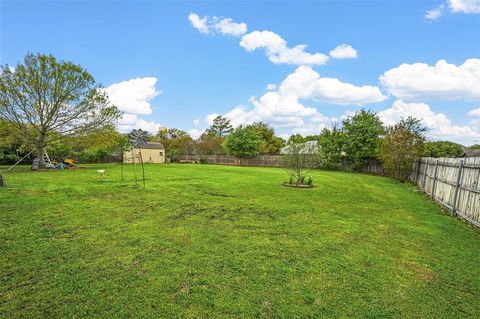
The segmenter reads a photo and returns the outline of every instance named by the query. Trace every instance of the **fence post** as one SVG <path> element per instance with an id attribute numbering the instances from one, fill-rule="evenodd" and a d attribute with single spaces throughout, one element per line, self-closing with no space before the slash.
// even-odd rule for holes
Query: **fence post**
<path id="1" fill-rule="evenodd" d="M 431 196 L 432 200 L 435 200 L 436 183 L 437 179 L 438 163 L 438 158 L 436 161 L 434 172 L 433 183 L 432 188 L 432 192 Z"/>
<path id="2" fill-rule="evenodd" d="M 456 183 L 454 195 L 453 202 L 451 210 L 451 216 L 456 216 L 456 212 L 458 197 L 460 186 L 461 177 L 463 169 L 464 160 L 462 159 L 460 162 L 457 174 L 457 178 Z"/>
<path id="3" fill-rule="evenodd" d="M 426 181 L 428 169 L 428 162 L 429 164 L 428 158 L 425 163 L 424 174 L 424 176 L 422 184 L 422 187 L 425 191 Z"/>
<path id="4" fill-rule="evenodd" d="M 414 180 L 414 184 L 417 185 L 418 173 L 420 163 L 420 159 L 418 159 L 417 161 L 416 159 L 415 171 Z"/>

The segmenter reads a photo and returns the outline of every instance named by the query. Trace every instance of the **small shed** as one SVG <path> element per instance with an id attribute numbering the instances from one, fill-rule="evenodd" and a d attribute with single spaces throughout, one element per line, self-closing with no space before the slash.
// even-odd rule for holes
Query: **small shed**
<path id="1" fill-rule="evenodd" d="M 165 163 L 165 149 L 162 143 L 155 143 L 149 142 L 139 148 L 134 148 L 131 150 L 125 151 L 123 155 L 123 163 L 141 163 L 140 153 L 142 157 L 143 163 Z"/>

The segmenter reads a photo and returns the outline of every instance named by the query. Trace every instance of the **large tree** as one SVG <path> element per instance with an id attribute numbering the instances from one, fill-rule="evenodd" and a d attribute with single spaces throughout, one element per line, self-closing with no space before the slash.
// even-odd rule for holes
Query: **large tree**
<path id="1" fill-rule="evenodd" d="M 15 135 L 26 143 L 34 145 L 40 166 L 43 166 L 43 153 L 46 145 L 54 139 L 61 137 L 79 135 L 114 122 L 118 118 L 119 113 L 116 107 L 111 105 L 106 94 L 101 87 L 87 71 L 80 66 L 70 62 L 57 60 L 54 56 L 41 54 L 27 54 L 24 59 L 23 63 L 19 64 L 13 69 L 7 65 L 0 66 L 0 121 L 10 123 L 13 128 L 11 133 Z"/>
<path id="2" fill-rule="evenodd" d="M 327 169 L 339 169 L 341 165 L 342 161 L 342 151 L 344 146 L 345 140 L 344 136 L 343 131 L 334 126 L 332 129 L 325 128 L 319 136 L 318 143 L 320 155 L 320 167 Z"/>
<path id="3" fill-rule="evenodd" d="M 224 137 L 228 134 L 233 131 L 233 128 L 231 124 L 229 119 L 225 117 L 223 117 L 219 115 L 213 120 L 213 124 L 206 131 L 207 133 L 211 135 L 220 137 Z"/>
<path id="4" fill-rule="evenodd" d="M 285 146 L 285 142 L 282 138 L 275 136 L 275 132 L 273 128 L 266 123 L 262 122 L 256 122 L 248 126 L 250 127 L 258 132 L 262 139 L 261 154 L 279 154 L 281 149 Z"/>
<path id="5" fill-rule="evenodd" d="M 379 150 L 380 138 L 384 131 L 383 125 L 377 114 L 371 111 L 362 109 L 343 121 L 343 130 L 345 138 L 344 150 L 347 156 L 353 163 L 354 170 L 360 170 L 368 158 L 377 158 Z"/>
<path id="6" fill-rule="evenodd" d="M 258 131 L 251 126 L 240 126 L 227 136 L 225 140 L 223 145 L 225 149 L 227 154 L 236 156 L 242 158 L 250 158 L 254 157 L 259 154 L 260 154 L 262 146 L 262 139 Z"/>

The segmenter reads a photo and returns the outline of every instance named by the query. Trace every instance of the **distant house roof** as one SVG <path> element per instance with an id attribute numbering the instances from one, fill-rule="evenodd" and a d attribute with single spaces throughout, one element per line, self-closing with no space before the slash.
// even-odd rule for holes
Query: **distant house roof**
<path id="1" fill-rule="evenodd" d="M 159 143 L 148 142 L 140 147 L 142 149 L 157 149 L 164 150 L 164 148 L 163 144 Z"/>
<path id="2" fill-rule="evenodd" d="M 464 151 L 460 157 L 480 157 L 480 149 L 473 149 L 465 148 Z"/>

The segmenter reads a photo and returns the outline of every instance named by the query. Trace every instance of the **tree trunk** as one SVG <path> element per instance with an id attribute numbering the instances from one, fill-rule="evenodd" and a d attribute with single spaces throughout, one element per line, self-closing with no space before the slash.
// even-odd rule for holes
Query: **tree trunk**
<path id="1" fill-rule="evenodd" d="M 38 144 L 36 147 L 36 157 L 38 160 L 38 167 L 33 167 L 32 165 L 32 169 L 45 168 L 44 155 L 45 146 L 41 144 Z"/>

